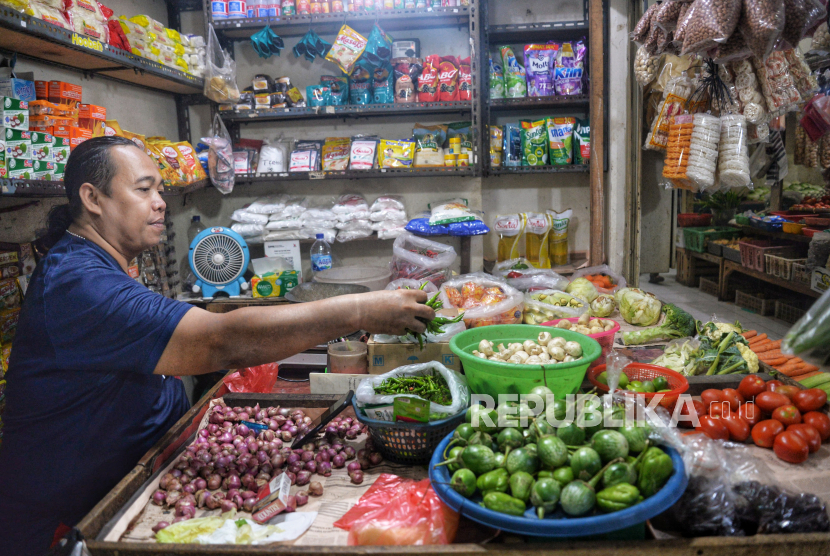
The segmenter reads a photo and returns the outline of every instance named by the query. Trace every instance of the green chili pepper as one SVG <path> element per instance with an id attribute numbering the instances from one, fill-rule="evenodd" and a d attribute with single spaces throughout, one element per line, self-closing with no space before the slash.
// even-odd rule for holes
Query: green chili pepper
<path id="1" fill-rule="evenodd" d="M 490 471 L 479 476 L 476 481 L 476 486 L 478 490 L 484 494 L 492 491 L 507 492 L 509 485 L 509 481 L 510 477 L 507 471 L 503 468 L 498 468 Z"/>
<path id="2" fill-rule="evenodd" d="M 470 469 L 460 469 L 455 471 L 451 479 L 450 484 L 453 489 L 464 497 L 468 498 L 474 494 L 476 490 L 477 483 L 475 475 Z"/>
<path id="3" fill-rule="evenodd" d="M 608 468 L 604 474 L 602 480 L 604 489 L 618 484 L 625 483 L 633 485 L 637 484 L 638 475 L 637 470 L 640 463 L 646 454 L 646 450 L 644 450 L 635 458 L 626 458 L 625 462 L 615 464 Z M 648 441 L 643 445 L 648 446 Z"/>
<path id="4" fill-rule="evenodd" d="M 532 488 L 535 482 L 532 475 L 523 471 L 518 471 L 509 477 L 509 485 L 512 497 L 522 500 L 525 504 L 530 498 Z"/>
<path id="5" fill-rule="evenodd" d="M 558 482 L 551 478 L 541 478 L 536 481 L 531 490 L 530 502 L 536 509 L 539 519 L 543 519 L 545 515 L 551 513 L 555 508 L 560 496 L 561 488 Z"/>
<path id="6" fill-rule="evenodd" d="M 481 505 L 486 508 L 498 512 L 516 516 L 522 516 L 526 509 L 526 505 L 523 501 L 501 492 L 490 492 L 485 495 Z"/>
<path id="7" fill-rule="evenodd" d="M 640 493 L 636 486 L 626 483 L 620 483 L 604 489 L 597 493 L 596 498 L 596 503 L 600 510 L 608 513 L 622 510 L 637 504 L 640 498 Z"/>
<path id="8" fill-rule="evenodd" d="M 647 498 L 653 495 L 661 489 L 668 480 L 673 471 L 673 464 L 670 456 L 657 447 L 651 447 L 646 450 L 638 470 L 638 487 L 641 494 Z"/>

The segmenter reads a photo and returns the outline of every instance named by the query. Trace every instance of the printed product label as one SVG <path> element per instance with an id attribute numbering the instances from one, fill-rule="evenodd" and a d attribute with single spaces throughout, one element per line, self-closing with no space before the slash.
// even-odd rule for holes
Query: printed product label
<path id="1" fill-rule="evenodd" d="M 311 257 L 312 269 L 314 272 L 318 272 L 326 270 L 331 269 L 332 265 L 332 259 L 330 255 L 321 255 L 312 255 Z"/>

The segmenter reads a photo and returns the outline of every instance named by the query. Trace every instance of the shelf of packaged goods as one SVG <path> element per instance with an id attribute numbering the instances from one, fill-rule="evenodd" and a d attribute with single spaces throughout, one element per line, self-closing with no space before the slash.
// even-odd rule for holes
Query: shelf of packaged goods
<path id="1" fill-rule="evenodd" d="M 162 195 L 165 196 L 179 196 L 188 194 L 208 187 L 211 183 L 209 179 L 205 179 L 182 186 L 165 186 Z"/>
<path id="2" fill-rule="evenodd" d="M 494 99 L 489 101 L 491 112 L 496 111 L 519 110 L 541 108 L 583 108 L 586 112 L 589 108 L 590 102 L 589 94 L 581 95 L 564 95 L 540 97 L 529 97 L 510 99 Z"/>
<path id="3" fill-rule="evenodd" d="M 95 75 L 151 89 L 180 94 L 190 94 L 201 93 L 203 89 L 202 79 L 132 54 L 95 39 L 70 31 L 16 11 L 6 6 L 0 6 L 0 50 L 14 52 L 20 56 L 83 72 L 89 75 Z"/>
<path id="4" fill-rule="evenodd" d="M 227 37 L 233 39 L 246 39 L 267 25 L 278 35 L 282 37 L 304 35 L 308 30 L 310 25 L 314 25 L 314 31 L 321 35 L 336 33 L 344 23 L 359 32 L 368 32 L 376 22 L 387 32 L 420 28 L 433 28 L 468 24 L 471 10 L 469 6 L 401 9 L 340 13 L 314 14 L 260 18 L 239 18 L 215 20 L 212 23 L 216 31 L 220 31 Z"/>
<path id="5" fill-rule="evenodd" d="M 490 175 L 530 174 L 566 173 L 587 173 L 591 170 L 588 165 L 574 165 L 550 166 L 538 166 L 500 167 L 490 167 L 485 171 Z"/>
<path id="6" fill-rule="evenodd" d="M 785 233 L 781 231 L 771 231 L 765 230 L 751 226 L 735 226 L 748 235 L 758 235 L 771 238 L 789 240 L 798 242 L 809 243 L 812 241 L 812 237 L 809 237 L 802 234 L 795 234 Z"/>
<path id="7" fill-rule="evenodd" d="M 294 108 L 276 108 L 265 110 L 260 109 L 248 110 L 234 110 L 220 111 L 221 116 L 225 122 L 240 124 L 281 120 L 337 118 L 384 117 L 403 115 L 423 115 L 430 114 L 463 113 L 471 111 L 471 101 L 459 101 L 457 102 L 400 103 L 384 104 L 352 105 Z"/>
<path id="8" fill-rule="evenodd" d="M 384 178 L 419 177 L 474 177 L 473 168 L 462 169 L 447 167 L 430 167 L 428 168 L 397 168 L 362 170 L 327 171 L 307 172 L 284 172 L 255 175 L 249 174 L 237 174 L 235 178 L 236 184 L 247 183 L 274 182 L 290 180 L 308 180 L 323 179 L 327 180 L 338 179 L 361 179 Z"/>
<path id="9" fill-rule="evenodd" d="M 580 39 L 588 35 L 589 29 L 588 21 L 581 20 L 577 21 L 547 22 L 513 24 L 491 25 L 487 27 L 490 44 L 499 43 L 528 42 L 555 38 L 559 40 Z"/>

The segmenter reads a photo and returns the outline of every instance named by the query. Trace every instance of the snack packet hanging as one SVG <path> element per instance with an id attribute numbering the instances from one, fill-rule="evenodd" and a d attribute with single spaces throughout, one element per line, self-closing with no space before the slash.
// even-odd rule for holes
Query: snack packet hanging
<path id="1" fill-rule="evenodd" d="M 440 96 L 439 85 L 440 85 L 439 74 L 440 57 L 436 55 L 429 55 L 424 60 L 423 68 L 420 74 L 417 78 L 417 90 L 418 102 L 435 102 L 439 100 Z"/>
<path id="2" fill-rule="evenodd" d="M 518 62 L 512 49 L 510 46 L 502 46 L 500 50 L 502 58 L 505 83 L 505 98 L 522 98 L 527 96 L 526 79 L 525 68 Z"/>
<path id="3" fill-rule="evenodd" d="M 433 205 L 431 203 L 429 207 L 431 214 L 429 221 L 429 225 L 437 225 L 476 220 L 476 216 L 468 207 L 468 203 L 466 199 L 456 198 Z"/>
<path id="4" fill-rule="evenodd" d="M 548 134 L 549 157 L 551 165 L 565 165 L 573 163 L 573 131 L 576 119 L 572 117 L 563 117 L 561 118 L 547 118 L 546 123 Z"/>
<path id="5" fill-rule="evenodd" d="M 395 81 L 394 85 L 395 99 L 395 103 L 411 103 L 415 102 L 418 95 L 416 94 L 419 75 L 421 72 L 421 64 L 419 59 L 415 58 L 395 58 L 393 60 Z M 437 82 L 434 92 L 437 96 Z"/>
<path id="6" fill-rule="evenodd" d="M 367 39 L 346 25 L 343 25 L 340 30 L 331 48 L 326 55 L 325 59 L 337 64 L 345 74 L 351 74 L 355 64 L 365 49 L 367 44 Z"/>
<path id="7" fill-rule="evenodd" d="M 329 76 L 325 75 L 320 78 L 320 84 L 329 87 L 330 91 L 330 101 L 332 106 L 345 105 L 349 103 L 349 80 L 347 76 Z"/>
<path id="8" fill-rule="evenodd" d="M 395 103 L 395 98 L 394 79 L 392 75 L 393 70 L 391 64 L 386 64 L 373 69 L 372 76 L 373 104 L 380 104 Z"/>
<path id="9" fill-rule="evenodd" d="M 369 170 L 374 168 L 375 157 L 378 143 L 377 139 L 361 137 L 352 139 L 350 150 L 350 160 L 349 169 L 356 170 Z"/>
<path id="10" fill-rule="evenodd" d="M 413 131 L 413 135 L 415 139 L 415 151 L 414 166 L 434 166 L 436 167 L 444 165 L 444 151 L 442 147 L 446 139 L 448 129 L 446 125 L 437 125 L 427 126 L 420 124 L 415 124 Z"/>
<path id="11" fill-rule="evenodd" d="M 574 126 L 574 137 L 575 141 L 574 148 L 574 164 L 588 164 L 590 160 L 590 126 L 588 120 L 577 119 L 577 120 Z"/>
<path id="12" fill-rule="evenodd" d="M 351 104 L 365 105 L 370 104 L 372 100 L 371 79 L 371 74 L 364 67 L 356 67 L 349 78 L 349 99 Z"/>
<path id="13" fill-rule="evenodd" d="M 381 168 L 408 168 L 412 166 L 414 158 L 415 148 L 415 142 L 410 140 L 393 140 L 381 139 L 378 149 L 378 166 Z"/>
<path id="14" fill-rule="evenodd" d="M 454 56 L 446 56 L 441 58 L 438 66 L 439 88 L 439 101 L 458 101 L 458 75 L 459 71 L 458 64 L 458 59 Z"/>
<path id="15" fill-rule="evenodd" d="M 522 166 L 543 166 L 548 164 L 548 138 L 545 120 L 540 120 L 536 121 L 522 121 Z"/>
<path id="16" fill-rule="evenodd" d="M 502 66 L 494 61 L 491 55 L 489 59 L 490 75 L 490 99 L 504 99 L 505 83 Z"/>
<path id="17" fill-rule="evenodd" d="M 322 149 L 322 169 L 326 171 L 347 170 L 349 163 L 349 152 L 350 142 L 349 138 L 326 138 L 325 142 Z"/>
<path id="18" fill-rule="evenodd" d="M 367 39 L 364 50 L 357 63 L 365 68 L 370 72 L 374 69 L 388 64 L 391 60 L 391 54 L 392 38 L 389 36 L 375 23 Z"/>
<path id="19" fill-rule="evenodd" d="M 471 62 L 471 58 L 467 57 L 459 61 L 458 86 L 458 101 L 469 101 L 472 97 L 472 85 Z"/>
<path id="20" fill-rule="evenodd" d="M 554 72 L 554 78 L 555 94 L 560 95 L 567 95 L 582 94 L 583 90 L 582 80 L 584 67 L 584 60 L 586 53 L 586 48 L 583 41 L 577 41 L 573 43 L 567 42 L 562 43 L 556 57 Z"/>
<path id="21" fill-rule="evenodd" d="M 514 167 L 522 165 L 522 130 L 520 126 L 516 124 L 505 124 L 503 131 L 504 143 L 502 159 L 504 167 Z"/>
<path id="22" fill-rule="evenodd" d="M 559 45 L 555 43 L 549 43 L 547 44 L 527 44 L 524 48 L 524 55 L 527 83 L 527 93 L 528 97 L 550 96 L 554 95 L 553 72 L 554 67 Z"/>

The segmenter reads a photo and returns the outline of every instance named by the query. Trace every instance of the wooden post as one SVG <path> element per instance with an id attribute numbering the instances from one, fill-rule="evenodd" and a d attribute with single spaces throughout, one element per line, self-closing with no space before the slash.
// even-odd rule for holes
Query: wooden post
<path id="1" fill-rule="evenodd" d="M 589 49 L 591 80 L 590 103 L 591 152 L 590 159 L 590 242 L 589 261 L 592 266 L 604 263 L 606 259 L 604 248 L 604 189 L 605 135 L 604 130 L 605 114 L 604 91 L 605 87 L 604 32 L 604 9 L 602 0 L 589 0 Z"/>

